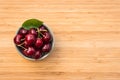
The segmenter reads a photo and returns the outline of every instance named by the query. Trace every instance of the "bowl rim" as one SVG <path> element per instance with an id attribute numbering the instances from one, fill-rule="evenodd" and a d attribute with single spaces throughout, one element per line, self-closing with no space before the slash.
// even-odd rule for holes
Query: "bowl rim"
<path id="1" fill-rule="evenodd" d="M 14 44 L 19 54 L 24 58 L 28 60 L 35 61 L 39 61 L 44 59 L 49 56 L 52 52 L 55 44 L 55 40 L 54 37 L 53 32 L 50 28 L 49 26 L 48 28 L 48 24 L 47 26 L 44 22 L 43 25 L 45 25 L 45 26 L 49 31 L 52 36 L 53 39 L 52 44 L 51 50 L 46 54 L 42 57 L 38 59 L 35 59 L 27 57 L 26 56 L 22 54 L 22 51 L 21 53 L 14 42 Z M 21 27 L 16 31 L 16 35 L 17 34 L 19 30 Z"/>

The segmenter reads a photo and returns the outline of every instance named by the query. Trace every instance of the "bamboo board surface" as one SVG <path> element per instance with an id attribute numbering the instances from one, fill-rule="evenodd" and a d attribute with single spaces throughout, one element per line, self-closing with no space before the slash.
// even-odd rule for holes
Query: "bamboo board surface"
<path id="1" fill-rule="evenodd" d="M 59 0 L 4 0 L 0 0 L 0 80 L 120 80 L 120 0 Z M 35 62 L 26 60 L 19 55 L 13 43 L 13 38 L 15 35 L 16 30 L 17 30 L 26 19 L 30 19 L 31 18 L 35 18 L 39 19 L 43 21 L 48 25 L 49 25 L 52 30 L 54 34 L 55 40 L 55 47 L 51 55 L 49 56 L 45 59 L 41 61 L 37 61 Z"/>

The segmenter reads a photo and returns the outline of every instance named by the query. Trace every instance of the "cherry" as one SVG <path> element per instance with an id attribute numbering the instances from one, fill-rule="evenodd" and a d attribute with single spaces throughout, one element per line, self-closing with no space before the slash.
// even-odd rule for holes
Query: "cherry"
<path id="1" fill-rule="evenodd" d="M 43 39 L 43 40 L 45 43 L 49 43 L 50 39 L 51 41 L 51 37 L 50 33 L 46 32 L 45 34 L 44 32 Z"/>
<path id="2" fill-rule="evenodd" d="M 34 35 L 36 38 L 38 34 L 34 28 L 31 28 L 29 31 L 29 33 Z"/>
<path id="3" fill-rule="evenodd" d="M 29 47 L 29 43 L 28 45 L 27 41 L 24 41 L 24 47 L 27 48 Z"/>
<path id="4" fill-rule="evenodd" d="M 35 45 L 38 49 L 39 48 L 43 45 L 43 42 L 41 38 L 37 38 Z"/>
<path id="5" fill-rule="evenodd" d="M 28 32 L 29 31 L 23 28 L 21 28 L 18 33 L 22 35 L 26 35 Z"/>
<path id="6" fill-rule="evenodd" d="M 39 29 L 42 34 L 44 34 L 47 30 L 46 31 L 45 26 L 42 25 L 42 27 L 41 25 Z"/>
<path id="7" fill-rule="evenodd" d="M 31 55 L 35 54 L 35 49 L 32 47 L 28 47 L 27 51 L 26 52 L 27 57 L 28 56 L 33 56 Z"/>
<path id="8" fill-rule="evenodd" d="M 23 54 L 27 56 L 27 49 L 23 49 L 25 50 L 22 50 Z"/>
<path id="9" fill-rule="evenodd" d="M 49 44 L 45 44 L 42 49 L 43 52 L 49 52 L 51 48 L 51 45 Z"/>
<path id="10" fill-rule="evenodd" d="M 41 51 L 36 51 L 35 55 L 34 56 L 35 59 L 39 59 L 41 56 Z"/>
<path id="11" fill-rule="evenodd" d="M 14 39 L 14 43 L 18 45 L 21 44 L 22 41 L 20 40 L 24 37 L 20 34 L 17 34 Z"/>
<path id="12" fill-rule="evenodd" d="M 36 40 L 35 36 L 32 34 L 28 34 L 25 36 L 25 40 L 29 46 L 34 44 Z"/>

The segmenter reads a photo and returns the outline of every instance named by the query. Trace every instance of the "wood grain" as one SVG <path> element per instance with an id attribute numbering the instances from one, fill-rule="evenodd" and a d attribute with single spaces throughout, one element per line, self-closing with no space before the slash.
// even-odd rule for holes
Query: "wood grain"
<path id="1" fill-rule="evenodd" d="M 0 80 L 120 80 L 120 0 L 59 0 L 4 0 L 0 0 Z M 52 30 L 54 34 L 55 40 L 55 46 L 54 50 L 50 56 L 45 59 L 41 61 L 37 61 L 35 62 L 26 60 L 20 56 L 17 52 L 13 43 L 13 38 L 15 35 L 16 30 L 17 30 L 26 19 L 30 19 L 31 18 L 35 18 L 39 19 L 43 21 L 48 25 L 49 25 Z"/>

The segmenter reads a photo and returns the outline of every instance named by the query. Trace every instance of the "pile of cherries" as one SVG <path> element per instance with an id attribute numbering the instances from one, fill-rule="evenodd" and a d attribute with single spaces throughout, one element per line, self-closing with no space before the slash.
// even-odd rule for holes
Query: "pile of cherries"
<path id="1" fill-rule="evenodd" d="M 16 46 L 21 53 L 25 56 L 29 58 L 35 59 L 39 59 L 44 56 L 49 52 L 50 52 L 52 45 L 53 39 L 51 34 L 45 25 L 43 25 L 41 26 L 36 29 L 37 28 L 32 28 L 29 30 L 23 29 L 25 28 L 20 28 L 18 32 L 14 38 L 14 42 L 16 45 Z"/>

